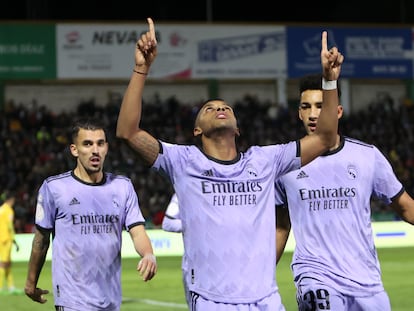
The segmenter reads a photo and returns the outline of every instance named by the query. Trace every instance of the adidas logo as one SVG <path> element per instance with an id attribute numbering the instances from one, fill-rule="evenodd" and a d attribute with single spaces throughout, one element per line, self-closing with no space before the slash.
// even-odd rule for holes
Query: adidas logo
<path id="1" fill-rule="evenodd" d="M 309 177 L 303 170 L 301 171 L 300 171 L 296 178 L 297 179 L 307 178 Z"/>
<path id="2" fill-rule="evenodd" d="M 202 173 L 202 176 L 213 176 L 213 173 L 211 169 L 209 170 L 207 170 Z"/>
<path id="3" fill-rule="evenodd" d="M 80 203 L 75 197 L 70 201 L 69 205 L 71 205 L 80 204 Z"/>

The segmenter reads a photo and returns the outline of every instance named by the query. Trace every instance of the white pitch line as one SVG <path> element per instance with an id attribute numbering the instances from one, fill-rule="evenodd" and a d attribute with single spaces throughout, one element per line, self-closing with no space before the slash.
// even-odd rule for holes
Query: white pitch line
<path id="1" fill-rule="evenodd" d="M 122 302 L 138 302 L 147 304 L 151 305 L 155 305 L 165 307 L 172 307 L 184 309 L 188 309 L 188 306 L 185 304 L 175 303 L 158 301 L 158 300 L 143 299 L 133 298 L 129 298 L 123 297 Z"/>

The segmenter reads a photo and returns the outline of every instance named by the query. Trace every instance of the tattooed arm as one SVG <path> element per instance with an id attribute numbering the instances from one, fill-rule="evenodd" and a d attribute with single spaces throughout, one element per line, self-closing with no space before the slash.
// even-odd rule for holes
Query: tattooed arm
<path id="1" fill-rule="evenodd" d="M 44 290 L 37 287 L 38 280 L 46 258 L 50 243 L 50 231 L 39 227 L 36 227 L 35 235 L 33 240 L 31 254 L 28 267 L 28 272 L 25 287 L 25 294 L 29 297 L 34 301 L 41 303 L 44 303 L 48 300 L 43 297 L 43 294 L 47 294 L 50 292 L 48 290 Z"/>

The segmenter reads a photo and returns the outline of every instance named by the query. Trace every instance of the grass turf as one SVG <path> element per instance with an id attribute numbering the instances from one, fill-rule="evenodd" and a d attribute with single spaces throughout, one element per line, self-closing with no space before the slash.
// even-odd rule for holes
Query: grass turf
<path id="1" fill-rule="evenodd" d="M 187 309 L 184 298 L 181 275 L 181 257 L 158 257 L 158 272 L 154 279 L 148 282 L 142 282 L 135 268 L 138 260 L 129 258 L 123 259 L 123 268 L 122 281 L 124 301 L 120 310 L 125 311 L 139 310 L 144 311 L 182 311 Z M 390 297 L 393 311 L 412 311 L 411 297 L 414 286 L 414 246 L 404 248 L 386 248 L 378 249 L 383 275 L 384 285 Z M 277 269 L 277 278 L 283 301 L 287 311 L 297 310 L 295 299 L 295 291 L 292 280 L 289 264 L 291 253 L 285 253 L 280 262 Z M 2 311 L 31 311 L 54 310 L 53 297 L 49 292 L 47 303 L 43 305 L 33 302 L 24 295 L 0 295 L 0 305 Z M 28 264 L 24 262 L 16 262 L 13 266 L 13 273 L 17 287 L 23 288 Z M 51 290 L 50 262 L 46 262 L 39 281 L 39 287 Z"/>

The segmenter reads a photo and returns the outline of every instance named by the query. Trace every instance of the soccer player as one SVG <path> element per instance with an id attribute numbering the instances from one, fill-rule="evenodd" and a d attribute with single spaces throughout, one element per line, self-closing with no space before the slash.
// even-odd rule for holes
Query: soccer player
<path id="1" fill-rule="evenodd" d="M 13 244 L 15 245 L 17 251 L 19 250 L 19 246 L 15 240 L 14 217 L 14 212 L 13 208 L 16 199 L 14 193 L 11 191 L 7 190 L 0 196 L 3 202 L 0 208 L 0 293 L 10 294 L 19 293 L 20 291 L 15 288 L 14 284 L 14 280 L 12 272 L 12 266 L 11 255 Z M 6 280 L 7 290 L 3 290 L 4 284 Z"/>
<path id="2" fill-rule="evenodd" d="M 196 118 L 193 134 L 201 142 L 200 146 L 171 144 L 157 139 L 140 127 L 142 108 L 142 96 L 147 75 L 157 54 L 157 44 L 153 19 L 148 18 L 149 30 L 138 39 L 135 51 L 135 65 L 121 107 L 117 125 L 117 137 L 125 140 L 149 166 L 170 180 L 179 199 L 180 211 L 184 234 L 183 239 L 190 278 L 189 289 L 191 293 L 191 310 L 203 311 L 226 310 L 284 310 L 275 278 L 276 259 L 275 196 L 274 185 L 276 178 L 292 170 L 298 169 L 329 149 L 334 144 L 338 121 L 336 114 L 338 102 L 336 83 L 344 56 L 335 48 L 327 49 L 327 32 L 322 33 L 321 63 L 324 74 L 324 105 L 317 134 L 284 144 L 264 146 L 251 146 L 244 154 L 237 150 L 236 141 L 239 131 L 234 111 L 224 100 L 218 99 L 209 100 L 201 107 Z"/>
<path id="3" fill-rule="evenodd" d="M 138 254 L 142 257 L 137 266 L 137 270 L 144 281 L 151 280 L 155 274 L 157 267 L 151 243 L 144 227 L 145 221 L 141 213 L 137 196 L 132 183 L 128 178 L 103 171 L 104 162 L 108 151 L 108 144 L 105 131 L 99 120 L 81 119 L 74 123 L 72 130 L 72 142 L 69 150 L 76 161 L 76 166 L 73 170 L 45 179 L 38 192 L 35 221 L 36 227 L 28 269 L 25 292 L 35 302 L 44 303 L 48 300 L 43 296 L 49 292 L 37 287 L 38 279 L 45 261 L 52 233 L 52 275 L 54 298 L 56 310 L 120 310 L 121 300 L 121 255 L 122 233 L 124 229 L 128 231 Z"/>
<path id="4" fill-rule="evenodd" d="M 174 193 L 171 198 L 166 210 L 162 223 L 162 229 L 168 232 L 172 232 L 181 233 L 183 232 L 182 227 L 182 222 L 180 216 L 180 210 L 178 200 L 176 193 Z M 182 256 L 182 266 L 181 264 L 182 272 L 182 278 L 185 296 L 187 304 L 190 308 L 190 296 L 188 287 L 189 279 L 185 250 Z"/>
<path id="5" fill-rule="evenodd" d="M 407 193 L 395 175 L 390 164 L 384 156 L 375 146 L 338 134 L 336 138 L 336 144 L 325 154 L 298 170 L 289 173 L 281 177 L 275 185 L 278 190 L 277 203 L 285 207 L 277 207 L 277 255 L 279 260 L 285 246 L 291 226 L 296 244 L 291 264 L 296 289 L 299 310 L 331 310 L 338 311 L 359 310 L 364 311 L 391 310 L 390 301 L 382 283 L 380 265 L 375 247 L 371 222 L 371 212 L 370 203 L 371 197 L 376 197 L 389 204 L 404 221 L 414 224 L 414 201 Z M 322 109 L 326 103 L 323 99 L 324 95 L 319 74 L 304 76 L 300 81 L 300 101 L 298 114 L 309 136 L 313 136 L 320 125 L 320 118 Z M 338 104 L 337 111 L 338 120 L 342 116 L 343 107 Z"/>

